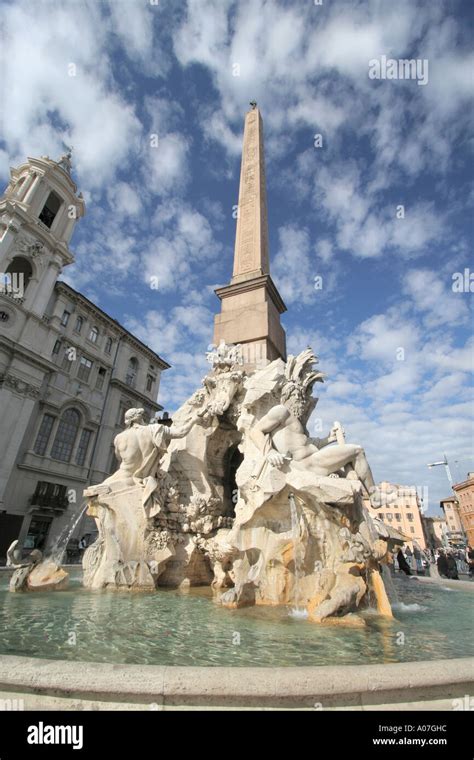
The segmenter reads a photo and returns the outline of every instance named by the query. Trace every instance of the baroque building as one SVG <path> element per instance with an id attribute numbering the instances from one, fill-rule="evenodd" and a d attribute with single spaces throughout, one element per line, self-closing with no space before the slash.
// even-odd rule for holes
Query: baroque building
<path id="1" fill-rule="evenodd" d="M 447 537 L 449 544 L 455 546 L 463 544 L 464 536 L 463 525 L 460 514 L 460 505 L 456 495 L 453 495 L 440 500 L 440 506 L 445 516 L 447 532 Z"/>
<path id="2" fill-rule="evenodd" d="M 412 552 L 415 548 L 425 552 L 427 546 L 422 517 L 422 504 L 417 489 L 411 486 L 405 486 L 384 481 L 378 484 L 381 494 L 381 505 L 375 510 L 367 499 L 366 505 L 372 517 L 382 520 L 390 527 L 394 528 L 406 537 L 405 545 L 409 546 Z"/>
<path id="3" fill-rule="evenodd" d="M 130 407 L 143 407 L 150 418 L 163 408 L 157 402 L 161 371 L 170 367 L 165 361 L 84 296 L 58 278 L 63 269 L 75 260 L 68 246 L 76 224 L 85 212 L 85 204 L 71 176 L 70 153 L 56 162 L 47 157 L 31 158 L 11 171 L 11 179 L 0 202 L 0 561 L 9 545 L 17 537 L 24 549 L 51 547 L 77 512 L 86 486 L 103 480 L 116 467 L 112 440 L 123 427 L 123 412 Z"/>
<path id="4" fill-rule="evenodd" d="M 470 547 L 474 547 L 474 472 L 468 472 L 466 480 L 453 485 L 453 489 L 457 496 L 458 502 L 458 513 L 467 542 Z"/>

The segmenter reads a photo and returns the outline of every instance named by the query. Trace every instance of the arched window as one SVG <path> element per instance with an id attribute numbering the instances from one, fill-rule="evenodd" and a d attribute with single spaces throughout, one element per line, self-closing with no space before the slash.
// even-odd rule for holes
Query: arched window
<path id="1" fill-rule="evenodd" d="M 16 196 L 19 197 L 24 184 L 26 179 L 27 175 L 24 175 L 24 176 L 20 178 L 16 186 L 15 191 Z"/>
<path id="2" fill-rule="evenodd" d="M 18 295 L 15 297 L 23 297 L 33 273 L 32 266 L 28 259 L 21 256 L 16 256 L 8 266 L 4 275 L 3 274 L 2 292 L 10 292 Z"/>
<path id="3" fill-rule="evenodd" d="M 138 362 L 135 357 L 131 357 L 129 361 L 128 366 L 127 372 L 125 380 L 126 384 L 132 387 L 135 387 L 136 378 L 138 370 Z"/>
<path id="4" fill-rule="evenodd" d="M 64 462 L 70 461 L 80 422 L 80 414 L 74 409 L 67 409 L 63 414 L 60 420 L 54 442 L 51 451 L 51 457 Z"/>
<path id="5" fill-rule="evenodd" d="M 50 229 L 56 216 L 58 212 L 62 202 L 60 197 L 54 192 L 50 192 L 50 193 L 42 210 L 39 215 L 39 219 Z"/>
<path id="6" fill-rule="evenodd" d="M 91 328 L 89 335 L 89 339 L 91 342 L 96 343 L 98 339 L 99 333 L 99 329 L 95 326 Z"/>
<path id="7" fill-rule="evenodd" d="M 35 453 L 42 456 L 45 454 L 55 419 L 51 414 L 44 414 L 37 436 L 34 448 Z"/>
<path id="8" fill-rule="evenodd" d="M 108 337 L 106 342 L 105 345 L 105 352 L 108 354 L 110 354 L 112 349 L 112 338 L 110 337 Z"/>
<path id="9" fill-rule="evenodd" d="M 81 332 L 83 326 L 84 320 L 82 316 L 77 316 L 76 321 L 75 327 L 75 331 L 79 333 Z"/>

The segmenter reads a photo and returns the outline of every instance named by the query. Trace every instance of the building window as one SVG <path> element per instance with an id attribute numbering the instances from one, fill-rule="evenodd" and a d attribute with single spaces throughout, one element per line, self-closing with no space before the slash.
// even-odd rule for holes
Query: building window
<path id="1" fill-rule="evenodd" d="M 155 379 L 153 376 L 149 375 L 147 375 L 147 378 L 146 389 L 149 393 L 152 390 Z"/>
<path id="2" fill-rule="evenodd" d="M 68 505 L 67 492 L 67 486 L 60 484 L 43 481 L 38 481 L 32 499 L 32 504 L 36 506 L 60 508 L 61 509 L 66 509 Z"/>
<path id="3" fill-rule="evenodd" d="M 85 462 L 87 452 L 92 435 L 92 431 L 84 429 L 81 434 L 78 446 L 76 457 L 76 462 L 78 465 L 83 466 Z"/>
<path id="4" fill-rule="evenodd" d="M 60 349 L 61 345 L 61 341 L 60 340 L 56 340 L 52 351 L 52 354 L 55 355 L 59 354 Z"/>
<path id="5" fill-rule="evenodd" d="M 131 357 L 129 361 L 127 372 L 125 379 L 126 384 L 132 387 L 135 387 L 136 378 L 138 369 L 138 362 L 135 357 Z"/>
<path id="6" fill-rule="evenodd" d="M 413 513 L 407 513 L 407 515 L 408 521 L 413 522 L 414 518 Z"/>
<path id="7" fill-rule="evenodd" d="M 64 355 L 62 360 L 61 367 L 64 371 L 69 372 L 73 361 L 75 360 L 75 355 L 74 351 L 71 351 L 71 347 L 66 347 L 64 351 Z"/>
<path id="8" fill-rule="evenodd" d="M 92 327 L 89 333 L 89 339 L 91 342 L 96 343 L 98 339 L 99 333 L 99 332 L 98 328 L 94 326 L 95 327 Z"/>
<path id="9" fill-rule="evenodd" d="M 67 326 L 70 316 L 70 312 L 66 310 L 64 310 L 61 320 L 61 325 L 63 326 Z"/>
<path id="10" fill-rule="evenodd" d="M 96 381 L 96 387 L 95 385 L 96 390 L 102 390 L 103 387 L 106 374 L 106 369 L 103 367 L 99 367 L 98 373 Z"/>
<path id="11" fill-rule="evenodd" d="M 389 522 L 390 520 L 390 523 L 393 519 L 393 514 L 391 513 L 387 513 L 387 518 Z"/>
<path id="12" fill-rule="evenodd" d="M 131 405 L 122 402 L 119 406 L 117 423 L 116 424 L 122 427 L 124 424 L 124 418 L 125 412 L 129 409 Z"/>
<path id="13" fill-rule="evenodd" d="M 51 433 L 55 418 L 48 414 L 44 414 L 36 440 L 34 448 L 34 452 L 38 455 L 42 456 L 45 454 Z"/>
<path id="14" fill-rule="evenodd" d="M 89 380 L 90 375 L 93 364 L 93 362 L 81 355 L 77 377 L 85 382 Z"/>
<path id="15" fill-rule="evenodd" d="M 401 522 L 401 515 L 398 513 L 395 514 L 395 515 L 397 522 Z"/>
<path id="16" fill-rule="evenodd" d="M 48 197 L 44 206 L 39 216 L 40 221 L 41 221 L 50 229 L 61 205 L 61 199 L 53 192 L 51 192 Z"/>
<path id="17" fill-rule="evenodd" d="M 412 525 L 410 528 L 411 532 L 412 533 L 414 534 L 415 533 L 415 529 Z"/>
<path id="18" fill-rule="evenodd" d="M 68 409 L 63 414 L 59 423 L 58 428 L 51 452 L 51 457 L 60 461 L 69 462 L 70 460 L 80 421 L 80 414 L 74 409 Z"/>
<path id="19" fill-rule="evenodd" d="M 83 326 L 84 320 L 82 316 L 78 316 L 76 320 L 75 329 L 76 332 L 79 333 L 81 332 Z"/>
<path id="20" fill-rule="evenodd" d="M 108 337 L 105 344 L 105 352 L 108 354 L 110 354 L 112 349 L 112 338 Z"/>

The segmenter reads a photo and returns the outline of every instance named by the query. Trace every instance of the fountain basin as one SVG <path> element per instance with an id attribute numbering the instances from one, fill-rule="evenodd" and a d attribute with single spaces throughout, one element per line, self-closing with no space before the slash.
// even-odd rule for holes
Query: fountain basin
<path id="1" fill-rule="evenodd" d="M 215 604 L 208 588 L 191 589 L 188 593 L 164 589 L 132 595 L 118 591 L 93 591 L 82 588 L 80 569 L 70 569 L 70 588 L 59 593 L 15 594 L 8 593 L 8 572 L 0 572 L 0 699 L 23 699 L 25 709 L 154 709 L 203 707 L 256 708 L 294 707 L 300 709 L 331 709 L 335 708 L 454 709 L 452 701 L 473 694 L 474 666 L 474 644 L 466 633 L 472 623 L 472 586 L 462 589 L 401 577 L 393 580 L 401 604 L 395 605 L 393 621 L 368 610 L 364 615 L 366 624 L 363 629 L 321 626 L 291 614 L 291 607 L 256 607 L 227 610 Z"/>
<path id="2" fill-rule="evenodd" d="M 401 603 L 394 605 L 394 619 L 384 618 L 371 609 L 362 614 L 366 625 L 361 629 L 316 624 L 293 614 L 291 606 L 260 606 L 228 610 L 214 603 L 210 588 L 204 587 L 192 588 L 186 593 L 171 588 L 131 594 L 119 591 L 91 591 L 82 587 L 80 568 L 67 568 L 69 572 L 69 588 L 60 593 L 44 591 L 40 594 L 11 594 L 8 590 L 8 572 L 0 572 L 0 654 L 33 656 L 41 658 L 145 665 L 263 667 L 379 664 L 474 656 L 474 643 L 467 633 L 472 627 L 472 584 L 469 589 L 453 589 L 443 584 L 429 584 L 405 577 L 395 578 L 394 585 Z"/>

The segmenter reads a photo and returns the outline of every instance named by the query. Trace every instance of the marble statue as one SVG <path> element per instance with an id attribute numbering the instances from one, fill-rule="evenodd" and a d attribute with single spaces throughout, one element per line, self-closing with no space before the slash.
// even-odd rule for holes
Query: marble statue
<path id="1" fill-rule="evenodd" d="M 90 487 L 83 492 L 88 501 L 88 514 L 96 518 L 99 533 L 97 541 L 86 550 L 83 560 L 85 585 L 94 588 L 154 588 L 159 578 L 163 584 L 174 585 L 173 567 L 177 568 L 177 576 L 190 562 L 195 564 L 192 573 L 193 580 L 202 578 L 211 583 L 212 571 L 194 541 L 194 535 L 208 535 L 225 523 L 225 515 L 218 513 L 216 505 L 222 501 L 215 490 L 205 487 L 207 457 L 204 446 L 218 426 L 217 419 L 225 415 L 242 381 L 241 360 L 238 347 L 221 345 L 207 353 L 212 369 L 203 380 L 203 385 L 176 415 L 170 427 L 154 423 L 145 425 L 142 409 L 129 409 L 125 415 L 125 430 L 116 436 L 114 443 L 119 466 L 116 472 L 100 484 Z M 183 482 L 182 472 L 191 477 L 195 469 L 199 487 L 186 489 L 186 504 L 177 502 L 177 481 L 181 480 L 183 491 L 190 484 Z M 180 443 L 185 436 L 185 447 Z"/>
<path id="2" fill-rule="evenodd" d="M 14 570 L 9 583 L 9 590 L 13 592 L 26 591 L 40 591 L 63 590 L 68 587 L 69 574 L 51 559 L 44 559 L 41 551 L 34 549 L 23 561 L 18 546 L 18 540 L 14 540 L 8 549 L 6 566 Z"/>
<path id="3" fill-rule="evenodd" d="M 375 492 L 375 483 L 363 449 L 357 445 L 337 442 L 338 427 L 334 426 L 326 438 L 320 439 L 310 438 L 305 428 L 311 403 L 310 390 L 314 382 L 323 380 L 323 373 L 306 371 L 306 367 L 318 361 L 309 348 L 297 357 L 290 357 L 285 372 L 285 379 L 281 392 L 281 403 L 276 405 L 252 428 L 250 435 L 262 454 L 271 465 L 281 467 L 286 461 L 291 460 L 293 468 L 310 471 L 316 476 L 329 476 L 347 468 L 347 476 L 359 480 L 370 497 Z"/>
<path id="4" fill-rule="evenodd" d="M 375 485 L 363 447 L 346 442 L 341 424 L 336 421 L 325 439 L 311 438 L 306 427 L 317 400 L 312 394 L 315 383 L 323 381 L 323 374 L 314 368 L 318 361 L 311 348 L 284 361 L 279 357 L 259 370 L 245 371 L 240 347 L 222 343 L 207 354 L 210 367 L 199 388 L 173 416 L 172 427 L 144 423 L 143 410 L 128 410 L 125 420 L 126 428 L 115 440 L 119 468 L 101 484 L 87 488 L 88 513 L 96 518 L 100 537 L 84 554 L 84 584 L 90 588 L 153 589 L 159 586 L 185 588 L 196 585 L 211 585 L 218 603 L 227 608 L 264 604 L 284 605 L 306 611 L 310 623 L 365 625 L 358 613 L 374 599 L 380 614 L 392 615 L 379 570 L 387 555 L 387 543 L 364 507 L 363 497 L 374 493 Z"/>
<path id="5" fill-rule="evenodd" d="M 114 440 L 115 455 L 120 464 L 118 470 L 97 487 L 92 487 L 83 492 L 86 496 L 109 492 L 117 488 L 137 485 L 143 487 L 142 502 L 144 507 L 158 486 L 155 475 L 161 458 L 165 452 L 170 441 L 174 438 L 181 438 L 187 434 L 198 417 L 193 415 L 180 426 L 172 425 L 168 427 L 162 424 L 146 424 L 144 420 L 144 408 L 132 408 L 125 412 L 125 430 L 116 436 Z"/>

